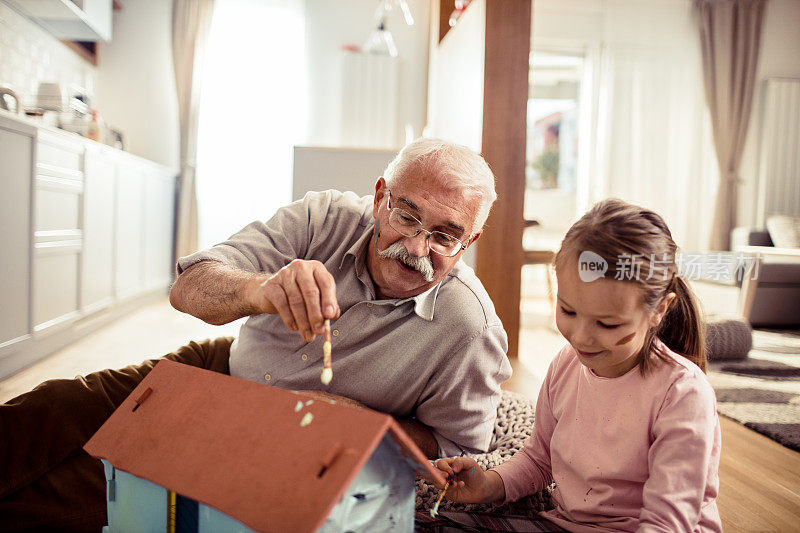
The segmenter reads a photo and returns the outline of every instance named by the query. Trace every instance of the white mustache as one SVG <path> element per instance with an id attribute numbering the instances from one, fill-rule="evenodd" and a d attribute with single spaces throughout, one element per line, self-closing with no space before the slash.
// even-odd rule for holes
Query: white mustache
<path id="1" fill-rule="evenodd" d="M 431 282 L 434 277 L 434 270 L 430 258 L 427 256 L 420 257 L 410 254 L 406 248 L 399 242 L 395 242 L 382 251 L 378 250 L 377 252 L 380 257 L 390 259 L 397 259 L 407 266 L 416 270 L 420 273 L 427 282 Z"/>

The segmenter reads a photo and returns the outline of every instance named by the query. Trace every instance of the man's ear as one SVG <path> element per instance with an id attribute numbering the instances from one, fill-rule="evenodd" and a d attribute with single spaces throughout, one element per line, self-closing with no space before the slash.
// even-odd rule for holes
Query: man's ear
<path id="1" fill-rule="evenodd" d="M 463 244 L 467 247 L 465 249 L 460 251 L 459 254 L 463 254 L 474 242 L 478 240 L 482 233 L 482 230 L 472 235 L 469 240 L 465 243 Z M 457 254 L 459 258 L 461 256 Z"/>
<path id="2" fill-rule="evenodd" d="M 472 244 L 478 240 L 478 239 L 482 234 L 482 230 L 477 232 L 469 239 L 468 243 L 466 243 L 467 247 L 471 246 Z"/>
<path id="3" fill-rule="evenodd" d="M 381 175 L 375 184 L 375 190 L 373 208 L 373 215 L 376 219 L 378 216 L 378 212 L 381 205 L 385 200 L 385 196 L 388 192 L 388 188 L 385 181 Z"/>

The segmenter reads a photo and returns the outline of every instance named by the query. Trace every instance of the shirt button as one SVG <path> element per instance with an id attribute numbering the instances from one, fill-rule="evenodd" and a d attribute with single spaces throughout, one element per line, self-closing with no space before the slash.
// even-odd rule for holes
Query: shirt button
<path id="1" fill-rule="evenodd" d="M 375 305 L 371 302 L 367 302 L 366 305 L 369 308 L 371 308 Z"/>
<path id="2" fill-rule="evenodd" d="M 301 357 L 303 361 L 304 359 L 304 361 L 308 359 L 308 358 L 307 354 L 302 354 L 302 356 Z"/>
<path id="3" fill-rule="evenodd" d="M 264 377 L 265 381 L 270 381 L 271 379 L 271 375 L 268 373 L 266 373 Z"/>
<path id="4" fill-rule="evenodd" d="M 334 329 L 333 331 L 332 329 L 332 334 L 333 336 L 337 336 L 339 335 L 339 331 L 338 329 Z"/>

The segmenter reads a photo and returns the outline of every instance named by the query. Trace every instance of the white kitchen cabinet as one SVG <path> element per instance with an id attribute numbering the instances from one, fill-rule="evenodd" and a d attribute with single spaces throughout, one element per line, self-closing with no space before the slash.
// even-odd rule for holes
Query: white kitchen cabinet
<path id="1" fill-rule="evenodd" d="M 0 248 L 2 255 L 0 262 L 0 359 L 17 349 L 31 337 L 29 296 L 30 278 L 30 249 L 31 237 L 30 214 L 30 193 L 34 147 L 34 131 L 24 132 L 0 120 L 0 197 Z"/>
<path id="2" fill-rule="evenodd" d="M 62 39 L 81 41 L 110 41 L 112 34 L 112 16 L 113 0 L 7 0 L 54 35 Z"/>
<path id="3" fill-rule="evenodd" d="M 114 263 L 115 277 L 115 291 L 117 299 L 125 299 L 136 295 L 142 292 L 144 288 L 143 278 L 144 206 L 144 178 L 141 165 L 128 163 L 118 166 L 118 182 L 116 190 L 115 247 Z"/>
<path id="4" fill-rule="evenodd" d="M 108 307 L 113 303 L 114 289 L 114 257 L 115 197 L 117 173 L 117 154 L 101 146 L 91 146 L 86 148 L 85 161 L 85 182 L 83 215 L 84 241 L 81 276 L 81 308 L 86 314 Z"/>
<path id="5" fill-rule="evenodd" d="M 146 291 L 170 285 L 175 267 L 173 257 L 175 198 L 175 179 L 171 174 L 156 168 L 149 168 L 145 175 L 145 189 L 144 238 L 143 248 L 144 270 L 144 284 Z"/>
<path id="6" fill-rule="evenodd" d="M 33 307 L 34 331 L 39 335 L 57 328 L 62 328 L 78 317 L 78 276 L 81 245 L 80 241 L 37 244 L 34 259 L 33 283 L 34 289 Z"/>
<path id="7" fill-rule="evenodd" d="M 173 262 L 175 175 L 169 169 L 138 157 L 74 135 L 38 125 L 0 110 L 0 296 L 0 380 L 133 309 L 157 295 L 166 295 L 173 276 Z"/>
<path id="8" fill-rule="evenodd" d="M 32 277 L 32 307 L 34 331 L 38 334 L 63 327 L 78 317 L 79 307 L 79 270 L 83 241 L 81 210 L 84 184 L 83 163 L 84 145 L 77 140 L 48 131 L 40 131 L 38 136 L 34 186 L 34 247 Z"/>

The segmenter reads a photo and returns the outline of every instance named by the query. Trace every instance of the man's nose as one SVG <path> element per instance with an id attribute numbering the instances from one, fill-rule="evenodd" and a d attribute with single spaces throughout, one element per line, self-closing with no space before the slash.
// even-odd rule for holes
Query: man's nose
<path id="1" fill-rule="evenodd" d="M 422 231 L 419 234 L 413 237 L 406 237 L 406 248 L 409 253 L 417 257 L 422 257 L 427 256 L 429 252 L 428 239 L 428 234 Z"/>

